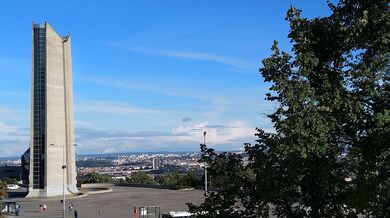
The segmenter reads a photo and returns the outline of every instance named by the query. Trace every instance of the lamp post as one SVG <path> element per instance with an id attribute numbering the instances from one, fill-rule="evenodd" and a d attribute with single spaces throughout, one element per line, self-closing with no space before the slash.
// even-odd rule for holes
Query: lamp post
<path id="1" fill-rule="evenodd" d="M 208 193 L 207 180 L 207 165 L 205 161 L 204 165 L 205 169 L 205 195 L 209 194 Z M 204 143 L 205 146 L 206 144 L 206 136 L 207 132 L 205 130 L 203 133 Z"/>
<path id="2" fill-rule="evenodd" d="M 65 197 L 66 199 L 65 194 L 65 172 L 66 168 L 65 161 L 65 145 L 63 145 L 63 163 L 62 167 L 63 175 L 63 218 L 65 218 L 65 204 L 66 206 L 65 199 L 66 201 Z"/>
<path id="3" fill-rule="evenodd" d="M 61 147 L 63 147 L 63 160 L 62 164 L 63 180 L 63 203 L 62 201 L 63 205 L 63 218 L 65 218 L 66 214 L 65 213 L 66 209 L 65 211 L 65 206 L 66 202 L 65 204 L 66 199 L 65 194 L 65 172 L 66 168 L 65 161 L 65 144 Z M 50 144 L 51 146 L 55 146 L 55 144 Z"/>

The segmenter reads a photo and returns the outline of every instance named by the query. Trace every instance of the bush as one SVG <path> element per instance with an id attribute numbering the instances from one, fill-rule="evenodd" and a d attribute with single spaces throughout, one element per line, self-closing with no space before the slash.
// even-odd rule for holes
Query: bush
<path id="1" fill-rule="evenodd" d="M 130 177 L 127 177 L 125 183 L 130 184 L 156 184 L 156 183 L 153 178 L 146 173 L 144 172 L 133 172 Z"/>
<path id="2" fill-rule="evenodd" d="M 194 187 L 202 185 L 201 176 L 197 175 L 192 172 L 185 174 L 180 174 L 176 172 L 174 173 L 169 173 L 157 175 L 153 177 L 144 172 L 133 172 L 130 177 L 126 178 L 126 180 L 120 180 L 116 183 L 121 184 L 154 185 L 168 186 L 176 188 L 187 188 Z"/>
<path id="3" fill-rule="evenodd" d="M 155 176 L 155 182 L 161 185 L 165 185 L 177 188 L 185 188 L 194 187 L 202 185 L 202 182 L 200 176 L 199 176 L 194 173 L 191 172 L 186 174 L 173 173 L 169 173 Z"/>
<path id="4" fill-rule="evenodd" d="M 2 182 L 6 185 L 11 184 L 18 184 L 18 180 L 14 178 L 5 177 L 0 181 Z"/>
<path id="5" fill-rule="evenodd" d="M 80 181 L 82 184 L 93 183 L 110 183 L 112 182 L 112 178 L 108 176 L 104 175 L 100 175 L 100 174 L 96 172 L 92 172 L 88 174 L 85 177 L 80 179 Z"/>

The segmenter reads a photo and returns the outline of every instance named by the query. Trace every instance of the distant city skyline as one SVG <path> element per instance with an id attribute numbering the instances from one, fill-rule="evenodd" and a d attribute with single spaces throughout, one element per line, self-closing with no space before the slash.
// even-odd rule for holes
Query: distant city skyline
<path id="1" fill-rule="evenodd" d="M 5 33 L 0 36 L 0 138 L 0 157 L 18 157 L 28 148 L 30 131 L 31 63 L 31 23 L 49 21 L 60 35 L 72 34 L 72 44 L 75 118 L 77 154 L 87 154 L 160 151 L 197 151 L 202 140 L 202 131 L 208 131 L 206 143 L 219 150 L 241 150 L 244 142 L 253 142 L 256 126 L 273 132 L 272 124 L 265 115 L 274 109 L 272 104 L 264 100 L 269 84 L 264 83 L 258 71 L 262 59 L 270 55 L 273 40 L 278 40 L 282 49 L 290 49 L 289 41 L 286 37 L 289 27 L 284 18 L 291 4 L 302 10 L 304 18 L 330 14 L 325 1 L 281 1 L 214 1 L 210 2 L 188 1 L 155 1 L 151 2 L 133 1 L 98 2 L 94 1 L 72 2 L 62 2 L 60 9 L 53 1 L 19 1 L 5 2 L 2 8 L 7 8 L 0 16 L 5 21 L 2 27 Z"/>

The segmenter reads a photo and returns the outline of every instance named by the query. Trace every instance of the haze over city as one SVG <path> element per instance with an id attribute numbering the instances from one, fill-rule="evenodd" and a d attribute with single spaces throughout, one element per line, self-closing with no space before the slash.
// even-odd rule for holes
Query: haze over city
<path id="1" fill-rule="evenodd" d="M 274 105 L 264 100 L 268 86 L 258 72 L 262 59 L 270 55 L 273 40 L 278 40 L 282 49 L 290 48 L 288 34 L 290 24 L 282 19 L 291 4 L 303 10 L 304 17 L 324 16 L 330 13 L 325 1 L 261 1 L 229 2 L 223 1 L 199 2 L 159 1 L 148 2 L 140 1 L 85 1 L 81 2 L 71 1 L 61 2 L 62 8 L 57 7 L 58 2 L 50 1 L 23 2 L 23 8 L 20 1 L 4 2 L 0 16 L 5 21 L 2 25 L 3 33 L 0 37 L 0 116 L 0 157 L 20 156 L 28 147 L 30 134 L 31 62 L 31 23 L 49 21 L 58 32 L 65 36 L 69 30 L 72 35 L 72 49 L 76 138 L 77 154 L 153 151 L 198 151 L 203 138 L 202 132 L 207 130 L 207 142 L 213 147 L 220 150 L 238 150 L 243 148 L 243 143 L 254 141 L 255 128 L 259 127 L 272 132 L 273 128 L 266 114 L 274 110 Z"/>

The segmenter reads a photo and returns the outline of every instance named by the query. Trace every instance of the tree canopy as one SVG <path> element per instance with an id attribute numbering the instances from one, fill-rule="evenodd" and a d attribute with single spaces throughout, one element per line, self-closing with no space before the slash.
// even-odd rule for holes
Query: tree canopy
<path id="1" fill-rule="evenodd" d="M 6 185 L 11 184 L 18 184 L 18 180 L 15 178 L 3 177 L 5 178 L 1 179 L 1 182 L 5 183 Z"/>
<path id="2" fill-rule="evenodd" d="M 310 19 L 301 17 L 301 11 L 293 7 L 288 10 L 286 19 L 290 25 L 289 37 L 292 44 L 292 52 L 281 51 L 276 40 L 272 47 L 273 54 L 262 61 L 263 65 L 260 72 L 266 82 L 271 84 L 270 91 L 266 96 L 266 100 L 275 102 L 278 108 L 268 116 L 274 124 L 275 133 L 266 132 L 257 128 L 257 143 L 254 145 L 246 144 L 246 151 L 249 156 L 249 164 L 244 166 L 239 155 L 228 153 L 218 154 L 202 145 L 202 160 L 208 163 L 211 175 L 229 178 L 218 187 L 221 191 L 210 193 L 200 206 L 190 205 L 190 210 L 206 217 L 268 217 L 271 212 L 279 217 L 324 217 L 357 216 L 390 217 L 390 7 L 389 0 L 342 0 L 336 4 L 328 3 L 332 12 L 329 16 Z"/>
<path id="3" fill-rule="evenodd" d="M 5 183 L 1 181 L 0 182 L 0 200 L 1 200 L 7 197 L 7 188 L 6 190 L 7 186 L 6 183 Z M 2 212 L 1 213 L 1 209 L 0 212 L 0 218 L 3 218 L 4 216 Z M 1 208 L 2 210 L 2 205 L 0 203 L 0 210 Z"/>
<path id="4" fill-rule="evenodd" d="M 106 175 L 102 175 L 96 172 L 92 172 L 90 173 L 89 173 L 84 177 L 80 179 L 80 181 L 82 184 L 93 183 L 111 183 L 112 181 L 111 177 Z"/>

